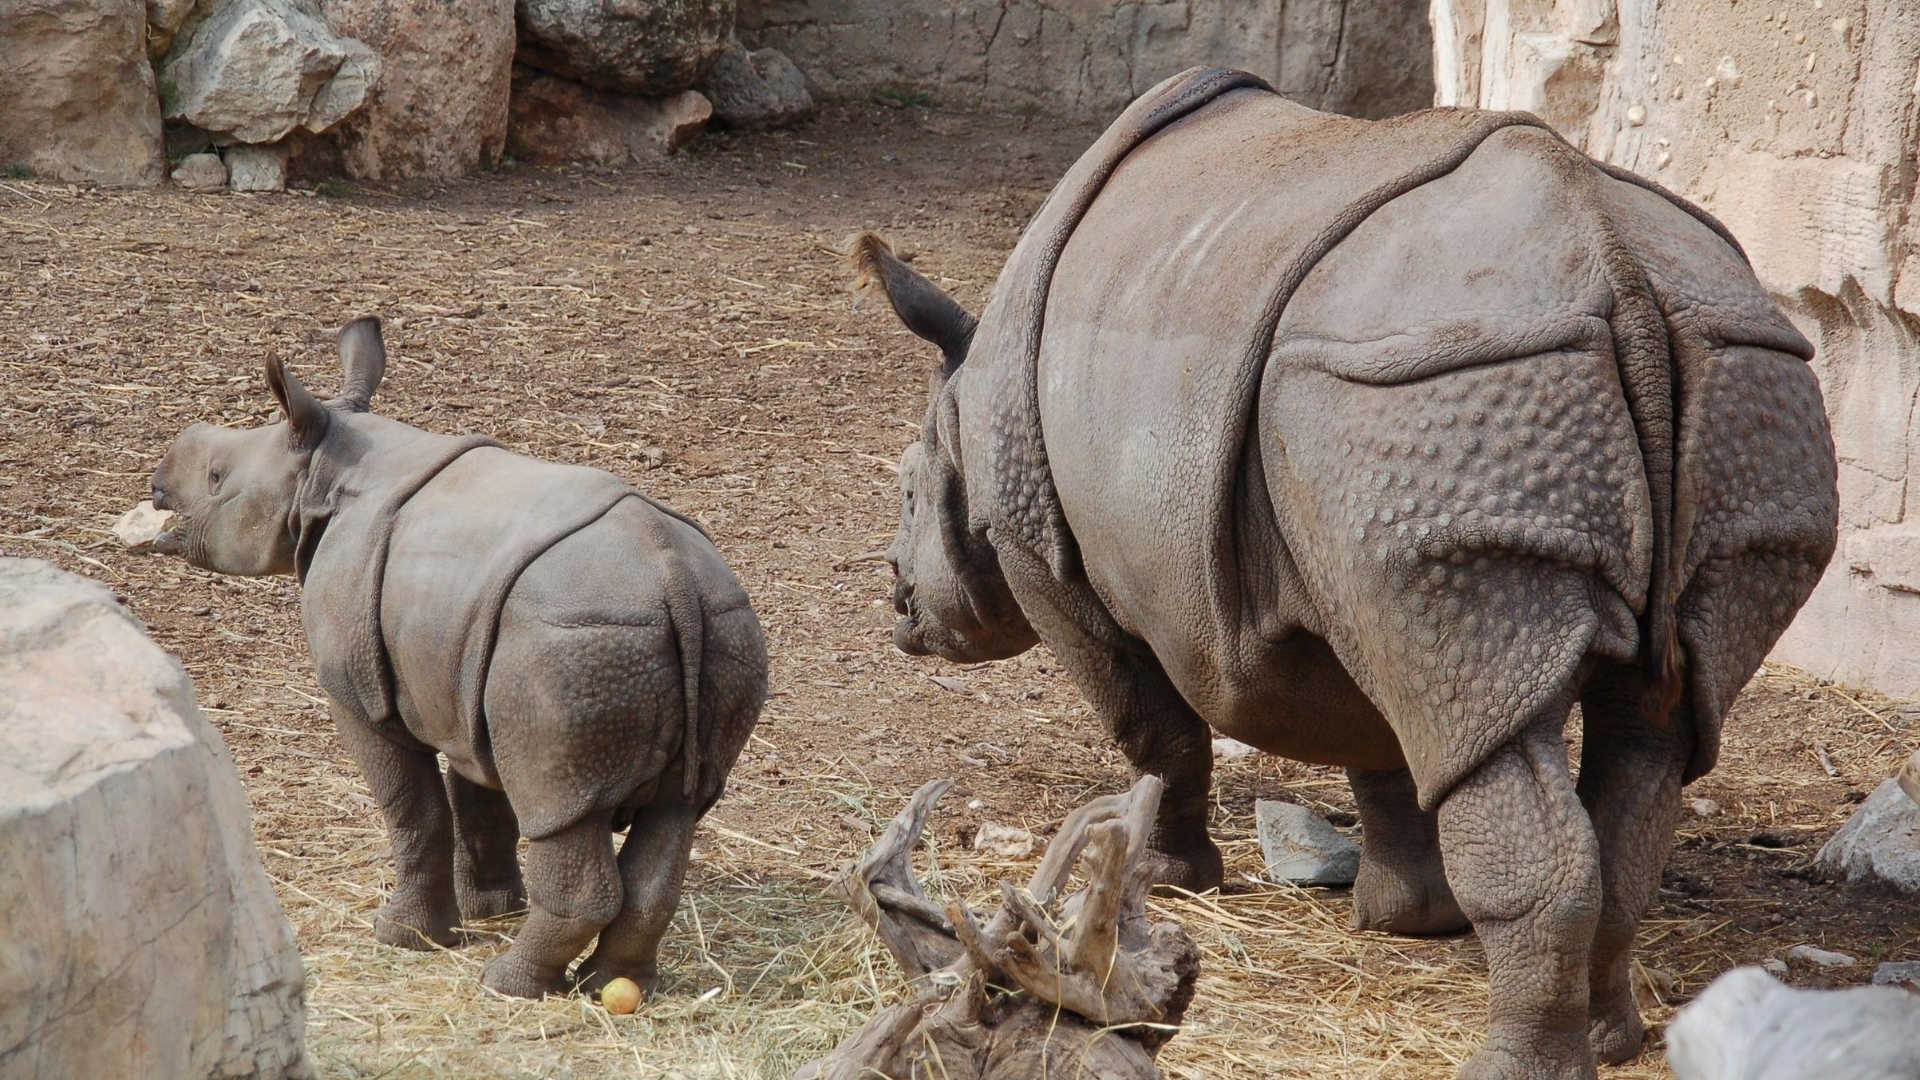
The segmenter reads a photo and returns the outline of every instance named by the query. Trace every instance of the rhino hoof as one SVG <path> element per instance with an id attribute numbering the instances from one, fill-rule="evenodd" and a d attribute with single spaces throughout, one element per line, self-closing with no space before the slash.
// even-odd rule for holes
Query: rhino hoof
<path id="1" fill-rule="evenodd" d="M 512 948 L 486 962 L 480 979 L 483 986 L 506 996 L 537 999 L 549 993 L 565 992 L 566 988 L 564 976 L 553 979 L 544 978 L 515 954 Z"/>
<path id="2" fill-rule="evenodd" d="M 1175 850 L 1149 850 L 1142 858 L 1157 889 L 1173 890 L 1197 893 L 1220 887 L 1224 879 L 1224 865 L 1219 849 L 1210 839 L 1204 839 L 1198 844 L 1187 845 Z"/>
<path id="3" fill-rule="evenodd" d="M 390 905 L 374 916 L 374 930 L 376 941 L 381 944 L 419 951 L 429 951 L 437 947 L 450 948 L 459 944 L 459 938 L 449 920 L 430 920 L 391 912 Z"/>
<path id="4" fill-rule="evenodd" d="M 524 888 L 508 887 L 461 892 L 458 903 L 462 922 L 472 923 L 526 912 L 529 906 Z"/>

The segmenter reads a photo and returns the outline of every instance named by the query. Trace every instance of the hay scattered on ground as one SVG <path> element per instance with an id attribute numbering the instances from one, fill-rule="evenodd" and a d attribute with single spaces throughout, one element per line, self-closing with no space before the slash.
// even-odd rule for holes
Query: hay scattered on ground
<path id="1" fill-rule="evenodd" d="M 310 965 L 308 1046 L 325 1077 L 783 1077 L 905 992 L 876 941 L 820 887 L 928 777 L 958 776 L 932 827 L 929 890 L 985 901 L 994 882 L 1032 872 L 970 851 L 971 832 L 987 819 L 1046 832 L 1072 807 L 1128 784 L 1126 766 L 1044 649 L 1003 664 L 965 668 L 902 657 L 890 650 L 886 567 L 868 557 L 891 537 L 896 509 L 891 463 L 916 431 L 930 353 L 882 312 L 852 310 L 835 244 L 861 226 L 877 226 L 975 310 L 1033 206 L 1091 133 L 1020 128 L 1016 121 L 892 110 L 828 117 L 804 131 L 716 141 L 666 166 L 620 172 L 523 170 L 436 190 L 356 190 L 342 197 L 213 197 L 0 182 L 0 554 L 40 556 L 108 583 L 186 665 L 239 766 L 253 804 L 255 837 Z M 367 310 L 388 315 L 393 364 L 376 407 L 435 430 L 492 432 L 515 449 L 611 469 L 707 523 L 752 596 L 772 639 L 773 698 L 723 800 L 702 828 L 684 902 L 665 947 L 665 992 L 631 1017 L 610 1017 L 581 999 L 511 1002 L 483 992 L 476 975 L 501 938 L 424 955 L 375 946 L 369 920 L 391 883 L 384 828 L 330 727 L 304 651 L 291 582 L 221 579 L 117 549 L 106 528 L 139 497 L 166 440 L 193 420 L 254 423 L 270 415 L 259 360 L 286 355 L 319 391 L 334 385 L 327 329 Z M 1228 895 L 1154 902 L 1193 933 L 1205 951 L 1197 1000 L 1160 1061 L 1172 1077 L 1429 1077 L 1444 1074 L 1478 1042 L 1485 1010 L 1484 959 L 1472 938 L 1418 941 L 1348 933 L 1346 893 L 1261 886 L 1251 818 L 1255 798 L 1289 798 L 1338 817 L 1354 810 L 1339 772 L 1252 756 L 1217 770 L 1215 830 L 1228 858 Z M 1812 851 L 1920 739 L 1920 710 L 1770 667 L 1735 708 L 1719 770 L 1687 792 L 1719 806 L 1682 822 L 1672 866 L 1641 937 L 1654 1023 L 1720 971 L 1807 942 L 1874 960 L 1920 959 L 1912 900 L 1809 880 Z M 1656 1047 L 1603 1077 L 1664 1076 Z M 1805 985 L 1837 976 L 1795 971 Z"/>

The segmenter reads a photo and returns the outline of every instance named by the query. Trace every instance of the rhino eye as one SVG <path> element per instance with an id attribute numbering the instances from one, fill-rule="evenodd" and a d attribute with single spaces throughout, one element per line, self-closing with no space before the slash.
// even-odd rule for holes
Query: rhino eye
<path id="1" fill-rule="evenodd" d="M 212 489 L 217 491 L 221 484 L 225 474 L 223 470 L 216 466 L 209 469 L 209 484 Z"/>

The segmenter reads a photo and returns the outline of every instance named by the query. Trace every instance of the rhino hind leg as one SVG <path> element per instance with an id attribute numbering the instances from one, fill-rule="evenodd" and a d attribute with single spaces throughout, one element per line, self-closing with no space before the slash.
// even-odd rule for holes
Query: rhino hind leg
<path id="1" fill-rule="evenodd" d="M 1653 899 L 1671 848 L 1671 834 L 1678 816 L 1682 775 L 1692 749 L 1691 726 L 1685 722 L 1684 705 L 1671 717 L 1650 716 L 1643 705 L 1648 680 L 1638 670 L 1617 669 L 1594 679 L 1582 695 L 1583 742 L 1577 791 L 1591 818 L 1599 846 L 1604 901 L 1591 952 L 1589 1039 L 1598 1059 L 1613 1065 L 1633 1058 L 1640 1050 L 1645 1030 L 1633 996 L 1630 965 L 1632 946 L 1639 921 Z"/>
<path id="2" fill-rule="evenodd" d="M 454 835 L 453 880 L 459 913 L 464 922 L 473 922 L 522 911 L 526 906 L 526 893 L 517 857 L 518 822 L 505 793 L 473 783 L 451 769 L 445 775 L 448 799 L 452 810 Z"/>
<path id="3" fill-rule="evenodd" d="M 624 891 L 623 910 L 604 928 L 594 951 L 575 973 L 576 982 L 583 992 L 596 992 L 609 978 L 629 977 L 651 996 L 659 984 L 658 949 L 676 910 L 691 851 L 697 814 L 685 806 L 644 810 L 635 819 L 617 860 Z"/>
<path id="4" fill-rule="evenodd" d="M 383 944 L 419 950 L 452 946 L 458 942 L 453 928 L 458 916 L 452 874 L 453 824 L 434 752 L 402 746 L 360 720 L 335 707 L 334 718 L 343 743 L 356 762 L 388 826 L 396 876 L 395 889 L 373 919 L 376 940 Z"/>
<path id="5" fill-rule="evenodd" d="M 529 843 L 526 878 L 530 912 L 508 950 L 492 958 L 483 969 L 482 984 L 508 996 L 535 998 L 563 988 L 567 968 L 587 945 L 622 909 L 623 890 L 614 859 L 610 813 L 597 813 L 553 834 Z"/>
<path id="6" fill-rule="evenodd" d="M 1459 1069 L 1460 1080 L 1592 1080 L 1597 1074 L 1588 1039 L 1589 955 L 1602 904 L 1600 854 L 1593 828 L 1575 792 L 1561 730 L 1565 708 L 1552 715 L 1542 715 L 1455 786 L 1438 807 L 1439 838 L 1450 884 L 1485 949 L 1489 971 L 1490 1021 L 1487 1042 Z"/>
<path id="7" fill-rule="evenodd" d="M 1364 836 L 1359 872 L 1353 888 L 1353 928 L 1411 935 L 1446 935 L 1466 931 L 1470 926 L 1447 881 L 1440 849 L 1436 814 L 1419 808 L 1411 772 L 1404 768 L 1395 770 L 1346 770 L 1359 811 Z"/>

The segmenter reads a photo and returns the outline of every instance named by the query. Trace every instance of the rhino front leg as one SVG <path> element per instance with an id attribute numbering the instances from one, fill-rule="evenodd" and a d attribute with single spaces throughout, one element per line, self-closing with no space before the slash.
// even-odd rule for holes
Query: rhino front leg
<path id="1" fill-rule="evenodd" d="M 1456 934 L 1469 926 L 1447 882 L 1440 849 L 1436 814 L 1419 809 L 1414 781 L 1406 768 L 1395 770 L 1346 770 L 1362 822 L 1363 844 L 1358 876 L 1353 888 L 1354 928 L 1412 935 Z"/>
<path id="2" fill-rule="evenodd" d="M 1597 1068 L 1588 1041 L 1589 958 L 1602 900 L 1599 848 L 1591 823 L 1576 794 L 1567 763 L 1562 712 L 1539 719 L 1457 785 L 1438 807 L 1439 836 L 1449 883 L 1484 946 L 1489 969 L 1490 1021 L 1487 1041 L 1459 1070 L 1461 1080 L 1594 1080 Z"/>
<path id="3" fill-rule="evenodd" d="M 568 965 L 621 910 L 624 891 L 614 861 L 611 814 L 595 814 L 557 833 L 530 843 L 527 860 L 528 916 L 508 950 L 487 962 L 482 974 L 482 985 L 508 996 L 536 998 L 563 987 Z"/>
<path id="4" fill-rule="evenodd" d="M 688 806 L 643 811 L 634 821 L 617 860 L 624 891 L 623 909 L 602 932 L 595 950 L 575 975 L 582 992 L 595 992 L 609 979 L 622 976 L 633 979 L 650 997 L 658 987 L 658 948 L 676 910 L 687 867 L 698 815 Z"/>
<path id="5" fill-rule="evenodd" d="M 435 752 L 404 746 L 336 706 L 332 711 L 343 744 L 358 765 L 388 826 L 396 876 L 394 891 L 374 917 L 375 939 L 383 944 L 419 950 L 457 943 L 453 928 L 457 918 L 452 871 L 453 827 Z"/>
<path id="6" fill-rule="evenodd" d="M 1147 858 L 1155 883 L 1198 892 L 1221 885 L 1224 876 L 1222 856 L 1207 831 L 1212 765 L 1211 728 L 1182 698 L 1145 644 L 1127 638 L 1095 602 L 1073 593 L 1056 596 L 1021 596 L 1022 611 L 1080 689 L 1138 775 L 1152 773 L 1166 782 Z M 1027 580 L 1050 580 L 1051 574 L 1039 560 L 1016 548 L 1001 551 L 1003 564 L 1023 568 Z"/>
<path id="7" fill-rule="evenodd" d="M 455 838 L 453 863 L 454 887 L 461 919 L 472 922 L 520 911 L 526 908 L 526 894 L 517 857 L 518 821 L 504 792 L 480 786 L 450 769 L 445 773 L 447 793 L 452 812 Z"/>
<path id="8" fill-rule="evenodd" d="M 1669 717 L 1650 717 L 1644 707 L 1647 680 L 1637 670 L 1594 681 L 1582 698 L 1584 730 L 1578 790 L 1592 820 L 1598 841 L 1604 898 L 1591 956 L 1589 1037 L 1595 1055 L 1610 1065 L 1634 1058 L 1641 1046 L 1645 1030 L 1632 991 L 1630 960 L 1638 923 L 1651 903 L 1671 849 L 1671 836 L 1679 811 L 1682 775 L 1693 745 L 1684 706 Z"/>

